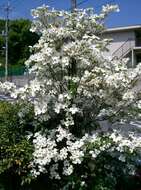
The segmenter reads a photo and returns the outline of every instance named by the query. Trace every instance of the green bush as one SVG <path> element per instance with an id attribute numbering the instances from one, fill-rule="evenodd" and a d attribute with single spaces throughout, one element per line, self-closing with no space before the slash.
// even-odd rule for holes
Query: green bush
<path id="1" fill-rule="evenodd" d="M 10 190 L 11 189 L 15 189 L 18 185 L 17 189 L 19 189 L 19 187 L 22 182 L 23 177 L 25 176 L 30 166 L 30 161 L 32 157 L 33 148 L 31 143 L 28 139 L 28 133 L 31 133 L 33 129 L 32 120 L 32 109 L 23 105 L 19 105 L 14 103 L 2 102 L 0 102 L 0 184 L 6 189 Z M 28 115 L 24 113 L 24 109 L 28 109 L 29 113 Z M 14 188 L 12 187 L 14 184 Z"/>

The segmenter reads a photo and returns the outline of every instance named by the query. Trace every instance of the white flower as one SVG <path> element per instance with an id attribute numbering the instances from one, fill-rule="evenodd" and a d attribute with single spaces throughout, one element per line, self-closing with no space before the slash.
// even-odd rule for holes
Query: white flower
<path id="1" fill-rule="evenodd" d="M 56 179 L 60 180 L 61 178 L 59 174 L 58 172 L 57 174 L 58 167 L 58 163 L 55 164 L 50 167 L 50 178 L 53 179 L 53 178 Z"/>
<path id="2" fill-rule="evenodd" d="M 125 156 L 121 154 L 119 157 L 119 160 L 123 162 L 127 161 L 126 160 Z"/>
<path id="3" fill-rule="evenodd" d="M 59 155 L 60 160 L 62 160 L 66 159 L 68 155 L 68 152 L 67 147 L 66 149 L 65 147 L 61 149 Z"/>
<path id="4" fill-rule="evenodd" d="M 71 109 L 70 107 L 69 110 L 72 114 L 78 113 L 76 112 L 79 112 L 79 109 L 75 106 L 77 105 L 72 105 Z"/>
<path id="5" fill-rule="evenodd" d="M 133 101 L 135 98 L 135 92 L 133 91 L 128 91 L 130 92 L 126 92 L 123 96 L 123 100 Z"/>
<path id="6" fill-rule="evenodd" d="M 64 161 L 63 174 L 67 176 L 71 175 L 73 172 L 73 167 L 68 161 Z"/>
<path id="7" fill-rule="evenodd" d="M 81 185 L 80 183 L 81 187 L 83 187 L 87 184 L 86 183 L 85 181 L 81 181 Z"/>
<path id="8" fill-rule="evenodd" d="M 65 138 L 69 139 L 71 135 L 71 134 L 67 132 L 68 131 L 64 129 L 59 125 L 57 129 L 57 133 L 56 137 L 57 137 L 56 141 L 59 142 L 63 140 Z"/>

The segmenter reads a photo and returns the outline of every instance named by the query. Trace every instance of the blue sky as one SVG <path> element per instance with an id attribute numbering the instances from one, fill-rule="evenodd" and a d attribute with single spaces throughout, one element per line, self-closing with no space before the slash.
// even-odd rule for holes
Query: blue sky
<path id="1" fill-rule="evenodd" d="M 141 24 L 141 0 L 112 0 L 114 1 L 108 0 L 77 0 L 78 4 L 83 1 L 85 2 L 78 7 L 81 8 L 91 7 L 95 8 L 96 12 L 99 12 L 102 5 L 107 3 L 118 4 L 120 9 L 120 13 L 112 13 L 106 20 L 106 24 L 108 27 L 112 27 L 123 26 Z M 10 0 L 11 5 L 13 8 L 12 12 L 10 14 L 10 18 L 14 19 L 17 18 L 31 18 L 30 14 L 30 10 L 39 6 L 43 4 L 48 4 L 48 5 L 57 9 L 63 9 L 67 10 L 70 9 L 70 1 L 72 0 Z M 4 18 L 4 13 L 2 9 L 2 6 L 7 3 L 7 0 L 0 0 L 0 17 Z"/>

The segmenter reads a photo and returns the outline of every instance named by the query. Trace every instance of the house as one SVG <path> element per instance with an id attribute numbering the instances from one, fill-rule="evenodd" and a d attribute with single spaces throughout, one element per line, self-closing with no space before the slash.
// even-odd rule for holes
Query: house
<path id="1" fill-rule="evenodd" d="M 135 67 L 140 61 L 141 63 L 141 25 L 136 25 L 134 26 L 120 27 L 114 28 L 110 28 L 104 31 L 103 36 L 105 38 L 112 39 L 112 40 L 109 46 L 108 45 L 109 52 L 106 52 L 106 56 L 107 55 L 113 56 L 119 58 L 128 57 L 129 59 L 128 66 L 131 67 Z"/>

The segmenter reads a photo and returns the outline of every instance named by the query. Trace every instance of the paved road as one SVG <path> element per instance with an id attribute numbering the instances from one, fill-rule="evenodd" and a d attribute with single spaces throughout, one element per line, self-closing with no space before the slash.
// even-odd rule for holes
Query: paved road
<path id="1" fill-rule="evenodd" d="M 5 96 L 7 95 L 0 94 L 0 100 L 10 101 L 14 101 L 13 100 L 10 96 Z"/>

